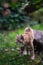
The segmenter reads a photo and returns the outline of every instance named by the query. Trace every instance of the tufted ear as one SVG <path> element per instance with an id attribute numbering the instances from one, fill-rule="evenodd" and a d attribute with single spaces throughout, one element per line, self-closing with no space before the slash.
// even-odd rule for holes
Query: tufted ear
<path id="1" fill-rule="evenodd" d="M 21 39 L 24 40 L 23 34 L 22 36 L 21 34 Z"/>

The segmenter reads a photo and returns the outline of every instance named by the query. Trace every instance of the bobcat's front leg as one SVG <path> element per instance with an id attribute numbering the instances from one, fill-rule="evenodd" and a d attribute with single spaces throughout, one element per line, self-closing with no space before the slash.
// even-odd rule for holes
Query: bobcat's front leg
<path id="1" fill-rule="evenodd" d="M 23 55 L 24 47 L 25 46 L 21 46 L 20 49 L 20 55 Z"/>
<path id="2" fill-rule="evenodd" d="M 31 60 L 34 60 L 35 59 L 34 48 L 33 41 L 31 39 L 30 43 L 31 51 L 30 49 L 30 54 Z"/>

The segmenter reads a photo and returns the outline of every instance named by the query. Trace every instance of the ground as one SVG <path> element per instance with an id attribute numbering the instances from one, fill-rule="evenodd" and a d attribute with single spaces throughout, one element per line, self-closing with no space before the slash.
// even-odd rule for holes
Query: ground
<path id="1" fill-rule="evenodd" d="M 24 28 L 22 28 L 14 31 L 6 31 L 8 32 L 4 31 L 0 32 L 0 40 L 1 38 L 0 43 L 0 53 L 1 51 L 0 56 L 0 65 L 30 65 L 34 63 L 34 65 L 38 65 L 40 63 L 41 59 L 42 56 L 43 58 L 43 55 L 40 56 L 36 55 L 36 57 L 34 61 L 35 62 L 31 62 L 29 58 L 29 55 L 25 55 L 21 56 L 19 54 L 19 48 L 18 50 L 19 45 L 16 44 L 15 41 L 17 33 L 21 34 L 22 32 L 23 34 Z M 42 25 L 38 25 L 31 27 L 34 29 L 38 29 L 43 30 Z M 41 64 L 39 65 L 43 65 L 43 63 Z M 5 60 L 4 61 L 4 59 L 5 59 Z"/>

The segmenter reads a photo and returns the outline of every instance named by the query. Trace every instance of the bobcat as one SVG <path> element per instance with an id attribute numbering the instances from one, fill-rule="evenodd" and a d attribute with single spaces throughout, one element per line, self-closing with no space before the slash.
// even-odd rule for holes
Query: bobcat
<path id="1" fill-rule="evenodd" d="M 20 47 L 21 51 L 20 50 L 21 54 L 22 54 L 24 50 L 25 47 L 28 55 L 28 51 L 30 47 L 30 54 L 31 60 L 34 60 L 35 59 L 34 48 L 33 42 L 34 40 L 34 33 L 32 28 L 27 28 L 29 27 L 25 28 L 25 29 L 23 34 L 19 34 L 17 37 L 16 41 L 18 41 L 16 42 L 24 45 Z"/>

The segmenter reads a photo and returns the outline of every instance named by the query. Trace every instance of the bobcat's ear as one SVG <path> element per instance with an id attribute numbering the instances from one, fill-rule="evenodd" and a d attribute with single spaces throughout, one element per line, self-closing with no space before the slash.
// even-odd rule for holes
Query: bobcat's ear
<path id="1" fill-rule="evenodd" d="M 21 34 L 21 39 L 24 40 L 23 34 L 22 36 Z"/>

